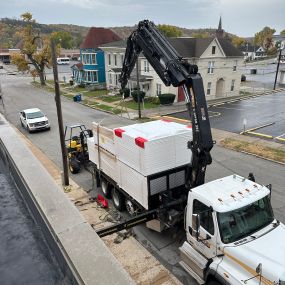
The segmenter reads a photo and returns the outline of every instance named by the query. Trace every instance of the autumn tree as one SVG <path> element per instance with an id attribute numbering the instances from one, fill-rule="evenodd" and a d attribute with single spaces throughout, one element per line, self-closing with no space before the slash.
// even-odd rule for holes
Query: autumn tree
<path id="1" fill-rule="evenodd" d="M 157 26 L 159 30 L 164 36 L 169 37 L 178 37 L 182 36 L 182 31 L 178 28 L 174 26 L 164 24 L 160 24 Z"/>
<path id="2" fill-rule="evenodd" d="M 69 32 L 65 31 L 59 31 L 57 32 L 53 32 L 51 35 L 51 36 L 55 41 L 56 43 L 60 44 L 61 47 L 66 49 L 70 49 L 74 46 L 73 39 L 72 35 Z"/>
<path id="3" fill-rule="evenodd" d="M 22 20 L 25 22 L 25 25 L 22 32 L 22 42 L 21 55 L 12 55 L 12 62 L 17 66 L 18 70 L 31 72 L 28 63 L 31 63 L 34 67 L 35 71 L 38 75 L 40 79 L 41 85 L 45 85 L 45 68 L 50 66 L 51 60 L 50 38 L 46 36 L 40 37 L 37 30 L 33 27 L 32 23 L 35 23 L 31 13 L 28 12 L 21 15 Z"/>
<path id="4" fill-rule="evenodd" d="M 272 48 L 273 44 L 273 34 L 277 31 L 274 29 L 270 29 L 272 28 L 265 26 L 260 32 L 256 33 L 254 39 L 254 43 L 263 47 L 267 50 L 271 48 Z"/>
<path id="5" fill-rule="evenodd" d="M 244 38 L 236 36 L 233 36 L 232 40 L 232 44 L 236 47 L 238 48 L 241 47 L 241 46 L 246 44 L 246 40 Z"/>

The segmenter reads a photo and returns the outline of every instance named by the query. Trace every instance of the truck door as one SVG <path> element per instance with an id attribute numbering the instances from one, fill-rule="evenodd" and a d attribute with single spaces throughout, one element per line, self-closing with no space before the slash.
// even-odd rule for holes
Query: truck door
<path id="1" fill-rule="evenodd" d="M 214 221 L 213 212 L 210 207 L 195 199 L 193 202 L 193 214 L 199 214 L 200 218 L 200 232 L 198 240 L 194 235 L 190 233 L 191 242 L 196 249 L 206 257 L 209 258 L 216 256 L 216 240 L 215 225 Z M 191 223 L 192 227 L 192 220 Z"/>

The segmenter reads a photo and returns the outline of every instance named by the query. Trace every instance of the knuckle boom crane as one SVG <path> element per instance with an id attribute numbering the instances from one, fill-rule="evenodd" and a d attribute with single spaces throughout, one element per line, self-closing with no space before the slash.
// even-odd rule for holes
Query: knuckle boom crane
<path id="1" fill-rule="evenodd" d="M 138 23 L 138 27 L 130 36 L 127 41 L 127 46 L 121 74 L 120 79 L 122 89 L 125 87 L 139 55 L 142 52 L 166 86 L 172 85 L 175 87 L 182 86 L 185 96 L 187 108 L 191 118 L 193 134 L 193 140 L 187 144 L 192 152 L 192 160 L 189 166 L 188 173 L 186 179 L 186 186 L 189 190 L 197 186 L 204 184 L 206 167 L 211 164 L 212 160 L 210 152 L 214 144 L 212 137 L 207 106 L 202 79 L 198 71 L 197 65 L 192 65 L 182 58 L 167 40 L 160 32 L 152 22 L 145 20 Z"/>

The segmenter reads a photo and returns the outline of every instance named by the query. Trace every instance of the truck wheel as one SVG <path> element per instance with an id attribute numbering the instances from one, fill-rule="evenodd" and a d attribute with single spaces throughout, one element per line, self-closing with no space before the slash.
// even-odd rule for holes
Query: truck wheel
<path id="1" fill-rule="evenodd" d="M 71 158 L 69 161 L 69 169 L 72 174 L 76 174 L 79 173 L 79 172 L 81 168 L 80 164 L 75 158 Z"/>
<path id="2" fill-rule="evenodd" d="M 112 200 L 116 209 L 119 211 L 123 211 L 125 206 L 125 199 L 123 195 L 124 194 L 121 194 L 114 186 L 112 193 Z"/>
<path id="3" fill-rule="evenodd" d="M 101 185 L 102 191 L 104 195 L 106 198 L 110 198 L 111 196 L 111 188 L 108 182 L 104 179 L 101 180 Z"/>
<path id="4" fill-rule="evenodd" d="M 126 199 L 125 204 L 127 212 L 132 216 L 136 213 L 136 208 L 135 204 L 131 201 L 132 200 Z"/>

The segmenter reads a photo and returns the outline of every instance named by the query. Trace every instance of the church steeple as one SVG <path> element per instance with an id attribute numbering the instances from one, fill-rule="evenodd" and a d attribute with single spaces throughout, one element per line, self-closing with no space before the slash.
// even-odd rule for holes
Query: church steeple
<path id="1" fill-rule="evenodd" d="M 220 15 L 219 25 L 218 26 L 218 30 L 222 30 L 222 20 Z"/>
<path id="2" fill-rule="evenodd" d="M 219 38 L 223 38 L 224 36 L 224 30 L 222 28 L 222 20 L 221 16 L 220 16 L 218 28 L 216 31 L 216 37 Z"/>

